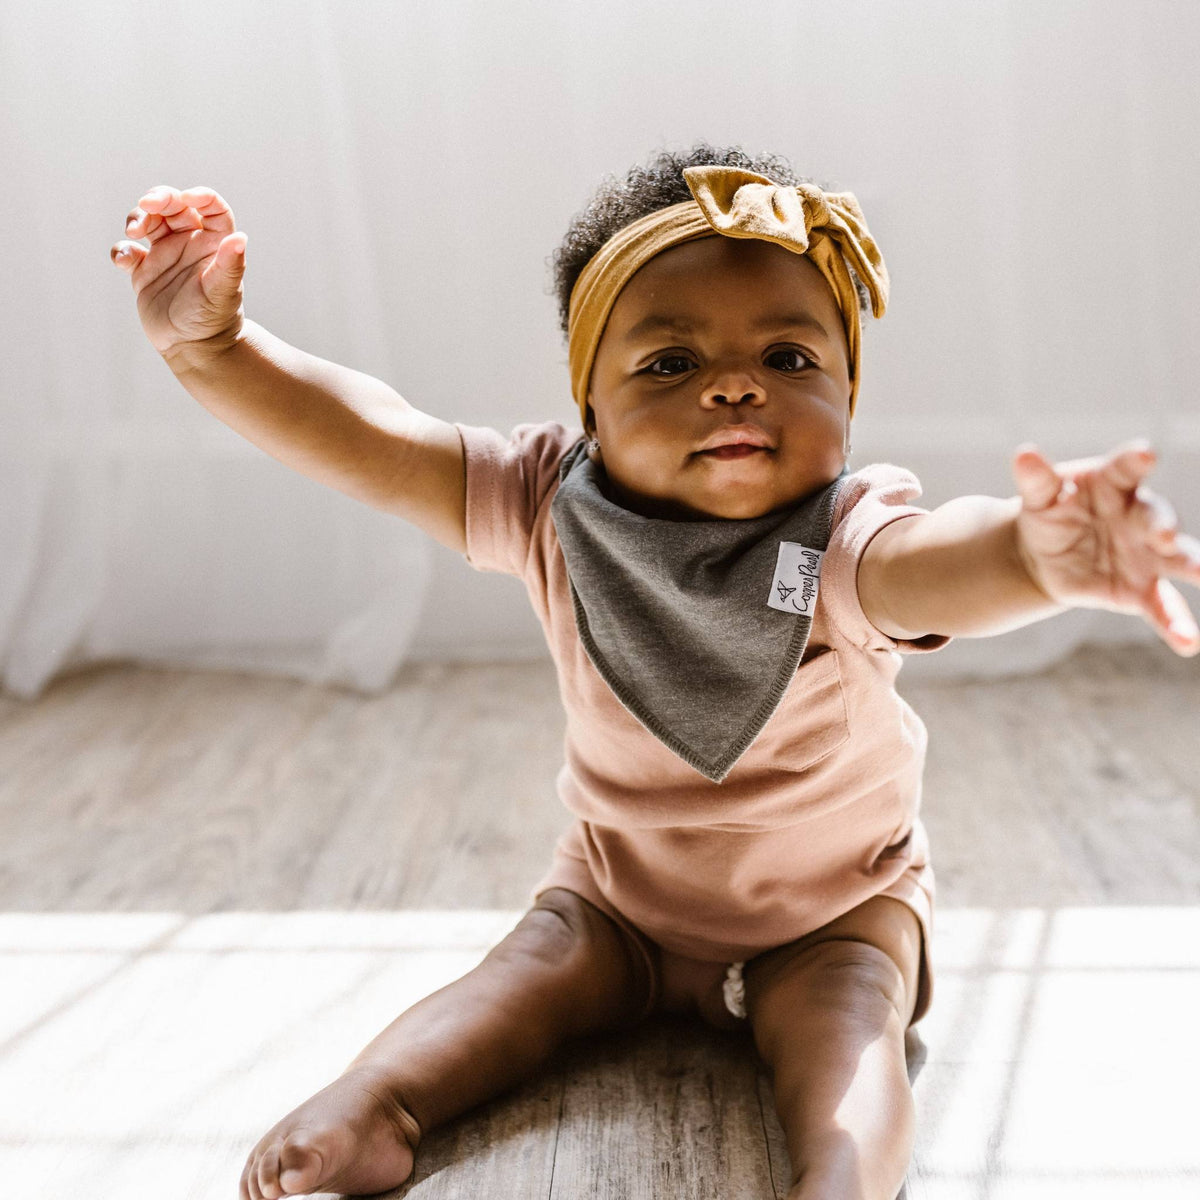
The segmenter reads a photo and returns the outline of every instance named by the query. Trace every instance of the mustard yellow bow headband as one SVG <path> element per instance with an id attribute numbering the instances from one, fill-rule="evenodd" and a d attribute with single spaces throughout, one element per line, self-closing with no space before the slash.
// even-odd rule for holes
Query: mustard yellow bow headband
<path id="1" fill-rule="evenodd" d="M 858 298 L 847 264 L 847 259 L 869 292 L 874 317 L 885 313 L 889 284 L 886 267 L 853 193 L 829 193 L 814 185 L 782 186 L 759 174 L 732 167 L 707 165 L 685 168 L 683 174 L 694 199 L 653 212 L 616 232 L 587 263 L 573 287 L 569 303 L 568 352 L 572 390 L 585 426 L 588 386 L 598 344 L 617 296 L 636 271 L 654 256 L 673 246 L 699 238 L 718 235 L 770 241 L 796 253 L 807 255 L 831 286 L 841 312 L 848 342 L 851 385 L 849 412 L 853 418 L 859 383 L 860 328 Z"/>

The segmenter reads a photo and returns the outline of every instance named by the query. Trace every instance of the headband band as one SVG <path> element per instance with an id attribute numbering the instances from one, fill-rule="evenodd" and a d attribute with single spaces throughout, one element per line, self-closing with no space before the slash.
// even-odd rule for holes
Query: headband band
<path id="1" fill-rule="evenodd" d="M 850 192 L 832 193 L 810 184 L 779 186 L 764 176 L 737 168 L 709 164 L 682 170 L 693 199 L 651 213 L 616 232 L 587 263 L 573 287 L 569 302 L 568 353 L 572 390 L 586 429 L 587 393 L 597 348 L 616 297 L 639 268 L 663 250 L 699 238 L 718 235 L 771 241 L 797 254 L 806 254 L 828 282 L 838 303 L 847 337 L 851 386 L 849 413 L 853 417 L 859 382 L 860 327 L 858 297 L 847 265 L 848 261 L 867 288 L 874 317 L 881 317 L 886 309 L 889 281 L 884 261 L 868 230 L 856 198 Z"/>

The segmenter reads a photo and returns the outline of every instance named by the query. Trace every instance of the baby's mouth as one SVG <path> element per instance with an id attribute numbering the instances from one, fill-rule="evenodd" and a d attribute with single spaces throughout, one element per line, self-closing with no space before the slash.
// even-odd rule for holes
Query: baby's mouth
<path id="1" fill-rule="evenodd" d="M 743 443 L 732 445 L 727 445 L 699 452 L 702 456 L 721 459 L 737 459 L 749 457 L 756 454 L 764 454 L 769 453 L 766 447 L 752 445 Z"/>

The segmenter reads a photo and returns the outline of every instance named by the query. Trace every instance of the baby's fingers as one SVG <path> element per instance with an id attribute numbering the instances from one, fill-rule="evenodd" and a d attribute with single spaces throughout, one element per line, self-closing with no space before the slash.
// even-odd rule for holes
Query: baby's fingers
<path id="1" fill-rule="evenodd" d="M 1129 510 L 1130 517 L 1143 532 L 1149 542 L 1160 550 L 1169 549 L 1174 543 L 1178 529 L 1178 518 L 1169 500 L 1140 484 L 1136 490 L 1134 503 Z"/>
<path id="2" fill-rule="evenodd" d="M 1110 453 L 1101 469 L 1106 478 L 1119 489 L 1127 491 L 1137 488 L 1143 478 L 1153 471 L 1157 462 L 1157 455 L 1146 438 L 1137 438 L 1124 443 Z"/>
<path id="3" fill-rule="evenodd" d="M 126 231 L 130 236 L 147 237 L 153 242 L 173 232 L 199 229 L 203 228 L 225 234 L 233 232 L 236 227 L 234 215 L 226 202 L 213 189 L 202 187 L 179 190 L 166 185 L 159 185 L 146 193 L 128 215 Z"/>
<path id="4" fill-rule="evenodd" d="M 1200 652 L 1200 632 L 1184 598 L 1178 590 L 1165 579 L 1156 578 L 1143 602 L 1144 615 L 1167 644 L 1179 654 L 1190 657 Z"/>
<path id="5" fill-rule="evenodd" d="M 200 229 L 203 223 L 198 213 L 183 201 L 179 190 L 162 185 L 148 191 L 128 214 L 125 231 L 129 237 L 145 237 L 153 243 L 175 231 Z"/>
<path id="6" fill-rule="evenodd" d="M 1170 547 L 1159 552 L 1159 564 L 1156 569 L 1158 574 L 1167 575 L 1180 579 L 1200 588 L 1200 541 L 1186 534 L 1177 532 Z"/>
<path id="7" fill-rule="evenodd" d="M 1106 521 L 1117 522 L 1127 518 L 1131 502 L 1131 494 L 1139 491 L 1143 478 L 1155 469 L 1157 456 L 1147 440 L 1142 437 L 1126 443 L 1110 453 L 1093 474 L 1090 483 L 1090 493 L 1095 513 Z"/>
<path id="8" fill-rule="evenodd" d="M 224 199 L 212 189 L 204 187 L 196 187 L 183 190 L 180 194 L 180 200 L 194 209 L 200 217 L 204 228 L 224 233 L 232 233 L 236 228 L 236 221 L 230 207 Z"/>

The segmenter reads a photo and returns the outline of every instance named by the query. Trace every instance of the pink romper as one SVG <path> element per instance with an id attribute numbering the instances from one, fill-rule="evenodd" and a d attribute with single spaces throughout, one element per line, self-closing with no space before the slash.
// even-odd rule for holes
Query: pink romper
<path id="1" fill-rule="evenodd" d="M 892 521 L 928 511 L 908 503 L 922 494 L 914 474 L 891 464 L 872 464 L 852 473 L 839 494 L 806 652 L 777 710 L 721 784 L 711 781 L 673 754 L 626 710 L 593 666 L 577 634 L 565 563 L 550 514 L 560 461 L 583 433 L 556 422 L 518 424 L 508 439 L 492 428 L 457 424 L 466 463 L 466 561 L 477 570 L 508 573 L 523 580 L 555 661 L 567 723 L 557 794 L 576 819 L 559 840 L 549 870 L 532 892 L 530 903 L 551 887 L 569 888 L 636 935 L 654 980 L 669 960 L 712 964 L 715 971 L 811 933 L 876 894 L 908 904 L 919 919 L 924 940 L 914 1023 L 925 1014 L 933 994 L 929 953 L 935 888 L 926 833 L 918 815 L 927 735 L 923 723 L 892 685 L 906 653 L 937 650 L 951 640 L 941 634 L 900 642 L 874 628 L 859 605 L 855 578 L 860 557 L 873 535 Z"/>

